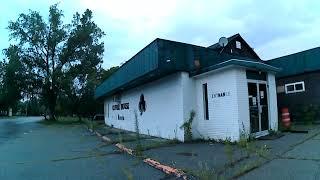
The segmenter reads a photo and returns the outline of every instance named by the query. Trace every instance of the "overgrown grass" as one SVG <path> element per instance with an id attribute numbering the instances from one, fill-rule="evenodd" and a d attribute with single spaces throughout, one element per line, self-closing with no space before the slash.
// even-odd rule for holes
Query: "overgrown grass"
<path id="1" fill-rule="evenodd" d="M 81 121 L 76 117 L 57 117 L 55 121 L 51 120 L 42 120 L 38 122 L 38 123 L 46 125 L 76 125 L 83 124 L 83 121 Z"/>
<path id="2" fill-rule="evenodd" d="M 95 130 L 100 126 L 102 125 L 95 121 L 92 121 L 88 118 L 82 118 L 81 122 L 82 121 L 89 129 Z"/>
<path id="3" fill-rule="evenodd" d="M 143 156 L 143 147 L 141 142 L 140 131 L 138 117 L 138 115 L 136 111 L 134 112 L 135 118 L 135 126 L 136 140 L 137 144 L 136 142 L 136 147 L 134 148 L 134 152 L 136 156 Z"/>
<path id="4" fill-rule="evenodd" d="M 225 179 L 225 178 L 217 173 L 214 169 L 209 167 L 206 163 L 199 162 L 198 165 L 198 169 L 196 170 L 184 169 L 184 171 L 188 174 L 192 175 L 193 176 L 197 178 L 195 179 L 204 180 L 221 180 Z"/>
<path id="5" fill-rule="evenodd" d="M 6 116 L 0 116 L 0 120 L 5 119 L 16 119 L 18 117 L 14 116 L 10 116 L 12 117 Z"/>

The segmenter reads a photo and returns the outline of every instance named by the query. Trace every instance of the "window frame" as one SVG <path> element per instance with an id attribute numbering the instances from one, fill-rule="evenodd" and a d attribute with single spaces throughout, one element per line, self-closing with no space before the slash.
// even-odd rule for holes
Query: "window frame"
<path id="1" fill-rule="evenodd" d="M 236 41 L 236 48 L 238 49 L 242 49 L 242 43 L 240 41 Z"/>
<path id="2" fill-rule="evenodd" d="M 289 83 L 285 84 L 285 93 L 288 94 L 302 92 L 306 91 L 305 90 L 305 85 L 304 81 L 298 81 L 300 82 Z M 298 90 L 296 90 L 296 86 L 297 84 L 301 84 L 302 85 L 302 89 Z M 288 91 L 288 86 L 293 86 L 294 88 L 294 90 L 292 91 Z"/>

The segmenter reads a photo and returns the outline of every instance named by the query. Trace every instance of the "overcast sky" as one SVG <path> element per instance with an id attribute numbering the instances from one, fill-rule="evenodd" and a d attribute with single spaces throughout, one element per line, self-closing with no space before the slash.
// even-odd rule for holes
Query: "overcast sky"
<path id="1" fill-rule="evenodd" d="M 0 10 L 0 50 L 9 46 L 8 32 L 6 28 L 9 20 L 16 20 L 20 13 L 26 12 L 30 9 L 38 11 L 46 18 L 48 14 L 49 5 L 59 2 L 59 7 L 64 11 L 65 17 L 65 21 L 69 23 L 74 13 L 77 12 L 81 13 L 87 8 L 91 9 L 94 14 L 94 19 L 107 35 L 104 37 L 105 47 L 105 51 L 103 67 L 107 68 L 111 66 L 117 65 L 127 60 L 157 37 L 161 38 L 190 43 L 202 46 L 208 46 L 217 42 L 221 36 L 229 36 L 238 33 L 251 45 L 262 59 L 269 59 L 320 46 L 320 0 L 303 1 L 287 0 L 270 0 L 266 1 L 246 0 L 225 0 L 221 1 L 207 0 L 124 0 L 24 0 L 9 0 L 1 3 Z M 0 55 L 1 59 L 4 55 Z"/>

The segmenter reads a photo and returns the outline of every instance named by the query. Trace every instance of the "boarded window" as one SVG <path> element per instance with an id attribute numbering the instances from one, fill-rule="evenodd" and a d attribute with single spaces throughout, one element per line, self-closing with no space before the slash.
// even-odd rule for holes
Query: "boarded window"
<path id="1" fill-rule="evenodd" d="M 207 83 L 206 83 L 202 85 L 203 91 L 203 102 L 204 114 L 204 118 L 205 120 L 209 120 L 209 116 L 208 101 L 208 94 L 207 87 Z"/>

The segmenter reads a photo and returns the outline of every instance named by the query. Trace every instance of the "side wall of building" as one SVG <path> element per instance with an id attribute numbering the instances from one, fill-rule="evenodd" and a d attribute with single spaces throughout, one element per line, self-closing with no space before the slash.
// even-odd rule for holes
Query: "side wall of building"
<path id="1" fill-rule="evenodd" d="M 269 73 L 268 74 L 267 79 L 268 83 L 268 87 L 269 99 L 268 98 L 269 106 L 269 126 L 271 130 L 277 131 L 278 129 L 278 111 L 277 98 L 276 87 L 275 74 Z"/>
<path id="2" fill-rule="evenodd" d="M 195 138 L 216 139 L 220 139 L 225 140 L 229 138 L 233 141 L 238 140 L 240 135 L 240 129 L 239 122 L 241 117 L 246 119 L 242 121 L 248 120 L 249 113 L 247 109 L 245 112 L 241 112 L 239 105 L 241 106 L 248 103 L 246 100 L 237 97 L 241 94 L 238 93 L 244 93 L 247 100 L 247 90 L 244 86 L 239 88 L 238 85 L 242 83 L 237 82 L 240 76 L 241 80 L 246 80 L 245 70 L 238 69 L 232 68 L 234 69 L 226 69 L 201 75 L 202 76 L 195 77 L 196 91 L 196 111 L 197 115 L 194 124 L 195 130 L 194 134 Z M 208 96 L 208 100 L 209 118 L 207 121 L 205 118 L 205 112 L 203 94 L 203 84 L 207 83 Z M 239 90 L 244 90 L 244 92 L 239 92 Z M 244 109 L 248 107 L 247 105 Z M 248 113 L 246 114 L 241 114 L 243 113 Z"/>
<path id="3" fill-rule="evenodd" d="M 187 74 L 179 72 L 168 76 L 158 80 L 121 93 L 121 104 L 129 103 L 129 109 L 124 109 L 116 110 L 115 106 L 119 103 L 113 101 L 111 97 L 105 100 L 105 124 L 130 131 L 135 131 L 135 111 L 137 114 L 140 133 L 155 136 L 171 139 L 177 138 L 182 141 L 184 140 L 184 132 L 180 127 L 183 123 L 184 114 L 182 80 Z M 139 104 L 141 95 L 143 94 L 146 105 L 146 110 L 141 114 L 139 110 Z"/>
<path id="4" fill-rule="evenodd" d="M 282 78 L 277 78 L 276 82 L 277 84 L 277 88 L 282 90 L 281 91 L 277 93 L 278 103 L 279 110 L 284 107 L 288 107 L 290 112 L 292 121 L 304 121 L 304 114 L 303 110 L 311 105 L 315 105 L 320 107 L 320 72 L 318 71 L 319 72 L 314 72 L 301 74 L 293 76 Z M 302 82 L 300 81 L 304 81 L 305 91 L 301 92 L 292 93 L 286 94 L 284 88 L 285 84 L 288 84 L 298 82 Z M 317 120 L 320 120 L 320 113 L 317 113 Z"/>

